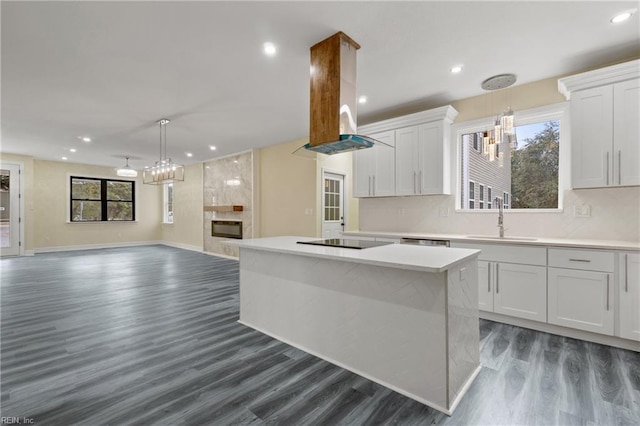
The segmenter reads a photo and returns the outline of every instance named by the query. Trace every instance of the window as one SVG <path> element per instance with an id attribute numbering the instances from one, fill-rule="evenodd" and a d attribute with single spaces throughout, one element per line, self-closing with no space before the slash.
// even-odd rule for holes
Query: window
<path id="1" fill-rule="evenodd" d="M 129 181 L 71 176 L 70 181 L 71 190 L 70 207 L 70 221 L 75 222 L 112 221 L 135 221 L 135 182 Z"/>
<path id="2" fill-rule="evenodd" d="M 163 221 L 165 223 L 173 223 L 173 183 L 169 183 L 164 185 L 163 194 L 163 204 L 164 208 Z"/>
<path id="3" fill-rule="evenodd" d="M 475 197 L 475 183 L 471 181 L 469 181 L 469 192 L 468 196 L 469 202 L 469 209 L 474 209 Z"/>
<path id="4" fill-rule="evenodd" d="M 493 188 L 489 187 L 487 189 L 487 209 L 491 209 L 492 207 L 492 203 L 493 199 L 492 198 L 492 189 Z"/>
<path id="5" fill-rule="evenodd" d="M 493 120 L 487 119 L 457 125 L 457 137 L 460 144 L 460 189 L 470 188 L 461 192 L 458 204 L 463 209 L 495 209 L 494 195 L 502 194 L 504 208 L 515 209 L 560 209 L 560 152 L 567 148 L 561 148 L 562 128 L 568 124 L 565 119 L 566 103 L 563 103 L 515 113 L 514 136 L 505 136 L 500 144 L 484 138 L 484 132 Z M 474 197 L 470 189 L 472 182 L 484 182 L 479 187 L 478 198 Z"/>

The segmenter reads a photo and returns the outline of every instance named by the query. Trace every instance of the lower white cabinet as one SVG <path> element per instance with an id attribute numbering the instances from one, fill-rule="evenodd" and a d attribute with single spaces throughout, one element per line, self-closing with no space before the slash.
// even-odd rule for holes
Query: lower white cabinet
<path id="1" fill-rule="evenodd" d="M 620 298 L 619 311 L 620 337 L 633 340 L 640 341 L 640 254 L 634 253 L 620 253 L 619 258 L 619 272 L 620 270 L 619 291 Z"/>
<path id="2" fill-rule="evenodd" d="M 549 267 L 548 272 L 548 323 L 609 335 L 613 335 L 614 329 L 614 296 L 612 274 L 607 272 L 567 269 Z"/>
<path id="3" fill-rule="evenodd" d="M 486 311 L 537 321 L 545 322 L 547 317 L 546 266 L 537 266 L 496 262 L 478 261 L 479 279 L 479 309 Z"/>

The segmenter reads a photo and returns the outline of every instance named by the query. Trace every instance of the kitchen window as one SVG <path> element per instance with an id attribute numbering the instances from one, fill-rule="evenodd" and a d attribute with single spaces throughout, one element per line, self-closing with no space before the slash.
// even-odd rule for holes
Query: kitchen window
<path id="1" fill-rule="evenodd" d="M 493 194 L 503 194 L 503 207 L 513 210 L 539 210 L 560 209 L 561 203 L 562 189 L 568 180 L 562 176 L 568 172 L 568 168 L 561 173 L 561 151 L 564 158 L 568 149 L 563 130 L 568 127 L 567 102 L 524 111 L 515 111 L 515 136 L 511 141 L 506 140 L 486 146 L 483 141 L 484 133 L 495 119 L 483 119 L 454 126 L 455 134 L 458 140 L 459 156 L 459 188 L 471 188 L 472 182 L 479 187 L 479 193 L 477 197 L 469 190 L 461 191 L 456 203 L 462 210 L 481 209 L 497 209 Z M 484 182 L 480 186 L 477 182 Z"/>
<path id="2" fill-rule="evenodd" d="M 123 221 L 135 221 L 135 181 L 70 176 L 70 222 Z"/>

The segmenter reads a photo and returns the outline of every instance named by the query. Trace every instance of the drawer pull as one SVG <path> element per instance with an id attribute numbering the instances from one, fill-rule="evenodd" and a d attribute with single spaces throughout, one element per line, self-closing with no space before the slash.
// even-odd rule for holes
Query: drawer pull
<path id="1" fill-rule="evenodd" d="M 499 265 L 500 264 L 496 263 L 496 273 L 495 271 L 496 277 L 496 293 L 499 293 Z"/>
<path id="2" fill-rule="evenodd" d="M 592 260 L 582 259 L 569 259 L 569 261 L 576 262 L 590 263 L 591 261 Z"/>
<path id="3" fill-rule="evenodd" d="M 489 263 L 487 268 L 488 272 L 488 293 L 492 292 L 491 291 L 491 263 Z"/>
<path id="4" fill-rule="evenodd" d="M 607 275 L 607 285 L 606 292 L 607 290 L 606 299 L 606 310 L 609 311 L 609 295 L 610 277 L 608 273 Z"/>

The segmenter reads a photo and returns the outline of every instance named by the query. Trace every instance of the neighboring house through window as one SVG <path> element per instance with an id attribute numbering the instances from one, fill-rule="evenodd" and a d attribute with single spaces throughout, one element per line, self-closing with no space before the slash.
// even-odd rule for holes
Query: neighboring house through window
<path id="1" fill-rule="evenodd" d="M 164 215 L 163 213 L 164 219 L 164 223 L 173 223 L 173 183 L 169 183 L 164 185 L 163 195 Z"/>

